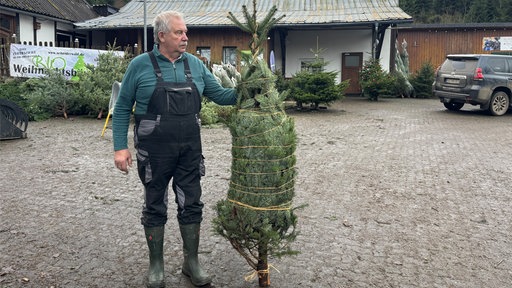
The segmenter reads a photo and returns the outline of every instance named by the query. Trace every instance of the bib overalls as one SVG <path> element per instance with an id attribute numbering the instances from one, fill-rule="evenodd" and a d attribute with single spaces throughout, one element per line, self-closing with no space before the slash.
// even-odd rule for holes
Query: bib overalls
<path id="1" fill-rule="evenodd" d="M 202 152 L 199 114 L 201 107 L 201 98 L 193 81 L 187 59 L 184 59 L 186 82 L 164 82 L 161 71 L 153 53 L 149 52 L 150 57 L 157 79 L 156 85 L 148 106 L 147 113 L 143 115 L 136 115 L 134 133 L 138 169 L 138 173 L 145 189 L 141 223 L 147 227 L 164 226 L 167 221 L 168 195 L 168 187 L 171 180 L 177 206 L 177 217 L 180 225 L 200 223 L 202 219 L 202 209 L 204 205 L 201 201 L 200 170 L 202 163 Z"/>

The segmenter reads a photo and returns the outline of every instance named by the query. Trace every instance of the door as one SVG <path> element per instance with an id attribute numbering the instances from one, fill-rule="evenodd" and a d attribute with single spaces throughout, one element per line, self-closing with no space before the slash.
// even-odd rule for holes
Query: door
<path id="1" fill-rule="evenodd" d="M 362 68 L 362 63 L 363 55 L 362 51 L 357 53 L 342 53 L 342 81 L 350 79 L 349 87 L 345 90 L 345 94 L 349 95 L 350 94 L 361 94 L 361 88 L 359 82 L 359 75 Z"/>

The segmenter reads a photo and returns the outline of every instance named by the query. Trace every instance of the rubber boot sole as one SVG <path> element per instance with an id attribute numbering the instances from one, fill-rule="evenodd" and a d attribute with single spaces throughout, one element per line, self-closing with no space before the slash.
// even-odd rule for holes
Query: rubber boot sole
<path id="1" fill-rule="evenodd" d="M 146 279 L 146 288 L 165 288 L 165 282 L 153 283 L 149 283 Z"/>
<path id="2" fill-rule="evenodd" d="M 202 284 L 200 283 L 194 283 L 194 281 L 192 279 L 191 275 L 182 270 L 182 274 L 188 278 L 194 286 L 202 288 L 214 288 L 216 287 L 212 285 L 211 282 Z"/>

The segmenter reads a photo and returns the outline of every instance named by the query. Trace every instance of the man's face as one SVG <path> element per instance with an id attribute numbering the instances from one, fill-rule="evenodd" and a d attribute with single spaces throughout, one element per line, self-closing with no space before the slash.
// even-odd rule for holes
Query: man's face
<path id="1" fill-rule="evenodd" d="M 183 19 L 177 18 L 172 18 L 170 21 L 171 28 L 170 32 L 166 33 L 161 32 L 159 33 L 160 45 L 160 51 L 167 56 L 171 56 L 172 58 L 176 58 L 180 55 L 186 51 L 187 46 L 188 42 L 188 38 L 186 34 L 188 30 Z"/>

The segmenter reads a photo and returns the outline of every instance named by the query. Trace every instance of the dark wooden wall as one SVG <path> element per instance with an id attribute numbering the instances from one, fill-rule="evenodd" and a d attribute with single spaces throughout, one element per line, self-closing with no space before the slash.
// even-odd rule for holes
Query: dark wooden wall
<path id="1" fill-rule="evenodd" d="M 189 27 L 189 30 L 187 34 L 189 40 L 187 52 L 194 54 L 197 50 L 197 47 L 210 47 L 211 51 L 211 62 L 219 64 L 222 60 L 223 47 L 236 47 L 240 50 L 248 50 L 249 48 L 250 35 L 237 28 L 228 28 L 202 29 Z"/>
<path id="2" fill-rule="evenodd" d="M 407 51 L 409 55 L 409 69 L 411 73 L 419 70 L 423 63 L 430 62 L 436 68 L 441 65 L 447 54 L 482 54 L 491 52 L 483 50 L 483 38 L 486 37 L 512 36 L 512 27 L 498 28 L 500 27 L 488 28 L 471 28 L 466 28 L 394 28 L 400 49 L 400 45 L 404 38 L 408 44 Z"/>

